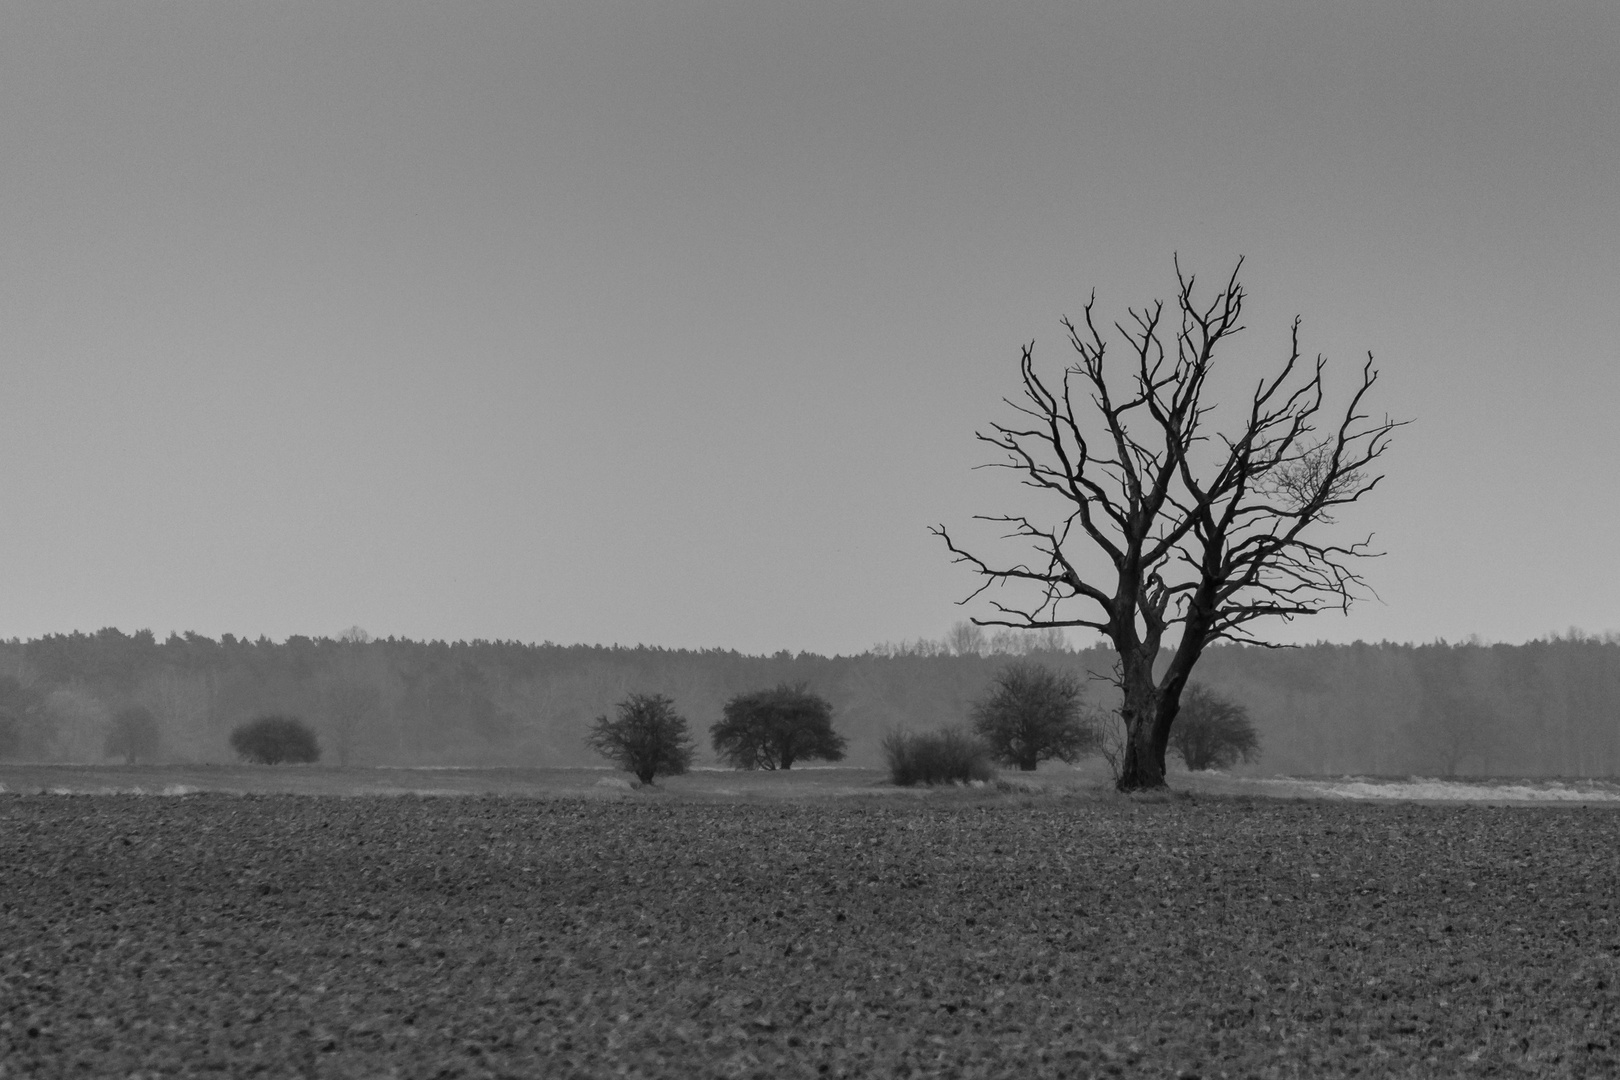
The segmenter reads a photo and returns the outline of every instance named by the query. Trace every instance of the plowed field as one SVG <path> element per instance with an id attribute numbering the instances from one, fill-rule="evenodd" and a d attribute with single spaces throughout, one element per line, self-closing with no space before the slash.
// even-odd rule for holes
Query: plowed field
<path id="1" fill-rule="evenodd" d="M 0 1074 L 7 1076 L 781 1076 L 932 1075 L 1081 1076 L 1616 1075 L 1620 1057 L 1620 812 L 1595 807 L 1511 808 L 1178 798 L 1160 802 L 961 793 L 940 797 L 698 802 L 641 791 L 613 799 L 250 796 L 0 795 Z"/>

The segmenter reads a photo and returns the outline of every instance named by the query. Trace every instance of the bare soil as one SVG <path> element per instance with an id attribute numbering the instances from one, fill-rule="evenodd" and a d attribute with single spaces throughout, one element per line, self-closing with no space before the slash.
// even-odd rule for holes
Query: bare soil
<path id="1" fill-rule="evenodd" d="M 710 780 L 697 793 L 606 790 L 610 797 L 194 795 L 0 795 L 0 1076 L 78 1076 L 960 1076 L 1614 1076 L 1620 1060 L 1620 812 L 1598 807 L 1511 808 L 1186 797 L 1152 800 L 958 792 L 938 797 L 719 798 Z"/>

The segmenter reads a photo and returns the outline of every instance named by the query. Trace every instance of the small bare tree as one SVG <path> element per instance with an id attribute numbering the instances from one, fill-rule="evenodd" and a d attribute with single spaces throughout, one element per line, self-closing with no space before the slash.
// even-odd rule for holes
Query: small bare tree
<path id="1" fill-rule="evenodd" d="M 1126 737 L 1116 783 L 1122 791 L 1164 786 L 1166 748 L 1184 687 L 1204 648 L 1221 639 L 1267 645 L 1248 631 L 1255 620 L 1346 608 L 1364 584 L 1354 568 L 1357 559 L 1373 554 L 1369 538 L 1346 544 L 1323 542 L 1313 527 L 1332 523 L 1335 509 L 1357 501 L 1383 478 L 1371 472 L 1399 422 L 1366 416 L 1362 401 L 1378 379 L 1370 353 L 1345 410 L 1323 419 L 1325 358 L 1301 364 L 1298 317 L 1292 324 L 1292 348 L 1277 375 L 1259 380 L 1232 431 L 1210 433 L 1204 393 L 1219 347 L 1239 330 L 1245 293 L 1238 279 L 1241 259 L 1222 291 L 1205 305 L 1194 300 L 1194 279 L 1177 266 L 1179 328 L 1165 325 L 1163 301 L 1129 312 L 1128 324 L 1114 323 L 1130 354 L 1117 372 L 1094 315 L 1095 294 L 1085 307 L 1082 326 L 1062 320 L 1077 358 L 1053 387 L 1035 371 L 1033 342 L 1021 351 L 1022 399 L 1009 402 L 1021 419 L 977 436 L 1007 455 L 991 466 L 1014 469 L 1025 484 L 1068 504 L 1057 523 L 1044 527 L 1023 515 L 979 515 L 1035 549 L 1036 560 L 990 563 L 958 545 L 943 525 L 934 529 L 954 556 L 985 579 L 964 604 L 994 585 L 1021 590 L 1015 598 L 993 600 L 994 617 L 972 620 L 984 626 L 1093 628 L 1114 647 Z M 1156 679 L 1155 664 L 1166 646 L 1174 651 Z"/>
<path id="2" fill-rule="evenodd" d="M 968 621 L 959 621 L 952 626 L 943 639 L 943 645 L 950 654 L 960 656 L 983 654 L 988 647 L 988 638 L 981 626 Z"/>

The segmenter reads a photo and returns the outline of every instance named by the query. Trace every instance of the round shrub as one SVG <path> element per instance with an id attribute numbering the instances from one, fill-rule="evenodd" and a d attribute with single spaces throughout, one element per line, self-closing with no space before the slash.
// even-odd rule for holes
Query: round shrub
<path id="1" fill-rule="evenodd" d="M 245 760 L 260 764 L 311 763 L 320 759 L 320 749 L 314 731 L 296 717 L 272 715 L 259 718 L 240 726 L 233 731 L 230 737 L 231 747 Z"/>

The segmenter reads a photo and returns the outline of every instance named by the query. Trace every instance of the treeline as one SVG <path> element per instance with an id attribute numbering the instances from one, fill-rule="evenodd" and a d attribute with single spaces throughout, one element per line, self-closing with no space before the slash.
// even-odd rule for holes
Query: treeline
<path id="1" fill-rule="evenodd" d="M 150 709 L 160 722 L 163 759 L 194 762 L 230 762 L 229 733 L 246 720 L 270 713 L 300 716 L 318 732 L 328 764 L 568 766 L 598 763 L 585 743 L 591 721 L 633 691 L 666 693 L 700 733 L 720 717 L 723 704 L 737 693 L 800 681 L 833 703 L 835 726 L 849 741 L 848 765 L 878 765 L 883 735 L 894 728 L 921 730 L 962 723 L 1010 652 L 1094 676 L 1089 697 L 1097 708 L 1113 707 L 1112 655 L 1103 648 L 1066 649 L 1058 636 L 988 639 L 957 630 L 957 641 L 888 646 L 850 657 L 539 644 L 292 637 L 283 642 L 185 634 L 167 637 L 109 629 L 0 643 L 0 754 L 17 759 L 91 762 L 104 760 L 111 717 L 132 705 Z M 1247 706 L 1262 735 L 1259 771 L 1315 774 L 1620 776 L 1620 641 L 1573 636 L 1515 645 L 1318 645 L 1284 651 L 1226 645 L 1208 651 L 1198 670 L 1200 680 Z"/>

